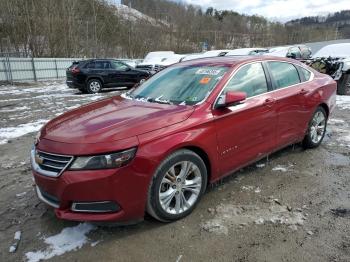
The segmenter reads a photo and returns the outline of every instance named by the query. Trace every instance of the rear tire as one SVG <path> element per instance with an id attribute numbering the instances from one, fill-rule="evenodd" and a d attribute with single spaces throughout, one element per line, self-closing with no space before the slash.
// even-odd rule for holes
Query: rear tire
<path id="1" fill-rule="evenodd" d="M 90 94 L 92 94 L 100 92 L 102 89 L 102 82 L 98 79 L 90 79 L 87 84 L 86 87 L 86 92 Z"/>
<path id="2" fill-rule="evenodd" d="M 314 113 L 309 123 L 307 133 L 303 141 L 303 147 L 307 149 L 308 148 L 315 148 L 319 146 L 321 144 L 326 132 L 327 122 L 327 114 L 324 108 L 320 106 L 319 106 Z"/>
<path id="3" fill-rule="evenodd" d="M 147 205 L 147 213 L 156 219 L 163 222 L 171 222 L 182 218 L 190 214 L 197 205 L 206 189 L 207 181 L 207 171 L 206 166 L 201 158 L 192 151 L 185 149 L 174 152 L 174 153 L 169 156 L 160 164 L 155 173 L 149 189 Z"/>
<path id="4" fill-rule="evenodd" d="M 337 89 L 337 94 L 340 95 L 350 95 L 350 74 L 343 74 L 341 78 L 339 79 Z"/>

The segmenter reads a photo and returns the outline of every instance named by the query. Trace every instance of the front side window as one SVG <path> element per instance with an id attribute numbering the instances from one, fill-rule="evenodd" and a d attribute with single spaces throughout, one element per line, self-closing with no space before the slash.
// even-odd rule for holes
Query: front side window
<path id="1" fill-rule="evenodd" d="M 300 80 L 298 72 L 294 65 L 290 64 L 291 63 L 279 62 L 268 62 L 268 64 L 271 74 L 276 85 L 277 90 L 278 89 L 293 85 L 300 83 Z"/>
<path id="2" fill-rule="evenodd" d="M 129 67 L 123 63 L 118 61 L 112 61 L 112 68 L 120 71 L 126 71 Z"/>
<path id="3" fill-rule="evenodd" d="M 131 98 L 138 100 L 151 102 L 171 104 L 194 105 L 204 100 L 211 92 L 224 75 L 229 69 L 229 67 L 223 66 L 212 66 L 196 65 L 194 66 L 182 66 L 170 67 L 159 72 L 146 81 L 132 92 L 127 95 Z"/>
<path id="4" fill-rule="evenodd" d="M 253 63 L 255 64 L 250 64 L 240 68 L 227 84 L 224 90 L 224 95 L 228 91 L 236 91 L 245 92 L 247 95 L 247 97 L 250 97 L 265 93 L 268 91 L 267 83 L 264 71 L 261 63 Z"/>

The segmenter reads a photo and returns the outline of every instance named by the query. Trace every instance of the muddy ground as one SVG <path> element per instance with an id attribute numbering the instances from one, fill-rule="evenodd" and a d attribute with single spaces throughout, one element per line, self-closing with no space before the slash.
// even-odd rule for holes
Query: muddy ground
<path id="1" fill-rule="evenodd" d="M 48 257 L 53 261 L 316 261 L 350 261 L 350 99 L 339 101 L 340 105 L 332 116 L 324 143 L 317 149 L 304 151 L 299 145 L 291 146 L 269 157 L 236 173 L 217 184 L 210 187 L 195 211 L 183 220 L 169 224 L 162 224 L 148 217 L 142 222 L 136 225 L 120 227 L 105 227 L 58 220 L 51 209 L 37 199 L 34 191 L 29 162 L 29 151 L 32 145 L 36 130 L 47 120 L 70 109 L 97 99 L 118 94 L 119 89 L 97 95 L 83 95 L 66 87 L 62 82 L 50 82 L 33 85 L 0 86 L 0 261 L 33 261 Z M 15 234 L 18 230 L 17 237 L 21 240 L 14 240 Z"/>

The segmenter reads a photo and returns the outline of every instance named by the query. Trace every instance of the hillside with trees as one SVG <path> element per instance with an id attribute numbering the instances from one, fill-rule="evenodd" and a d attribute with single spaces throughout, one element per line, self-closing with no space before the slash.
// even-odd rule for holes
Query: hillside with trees
<path id="1" fill-rule="evenodd" d="M 284 24 L 270 21 L 263 17 L 243 15 L 229 10 L 219 11 L 212 8 L 203 11 L 201 7 L 164 0 L 123 0 L 121 5 L 116 5 L 106 0 L 0 0 L 0 52 L 22 52 L 25 56 L 44 57 L 121 57 L 136 58 L 143 57 L 147 52 L 157 50 L 171 50 L 180 53 L 200 52 L 205 45 L 210 49 L 281 45 L 305 42 L 329 40 L 343 37 L 334 27 L 315 24 L 293 23 Z"/>
<path id="2" fill-rule="evenodd" d="M 342 10 L 344 11 L 337 12 L 333 14 L 330 14 L 326 16 L 315 16 L 305 17 L 298 19 L 292 20 L 286 23 L 287 26 L 294 26 L 298 25 L 316 28 L 329 28 L 335 30 L 336 34 L 343 38 L 350 38 L 350 10 Z"/>

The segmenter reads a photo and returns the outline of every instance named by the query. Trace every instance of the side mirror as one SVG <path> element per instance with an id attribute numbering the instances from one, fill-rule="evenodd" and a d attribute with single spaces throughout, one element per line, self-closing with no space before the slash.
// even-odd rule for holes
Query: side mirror
<path id="1" fill-rule="evenodd" d="M 228 107 L 234 105 L 238 104 L 243 101 L 247 98 L 247 94 L 244 92 L 227 91 L 226 94 L 220 96 L 215 107 L 218 108 Z"/>

